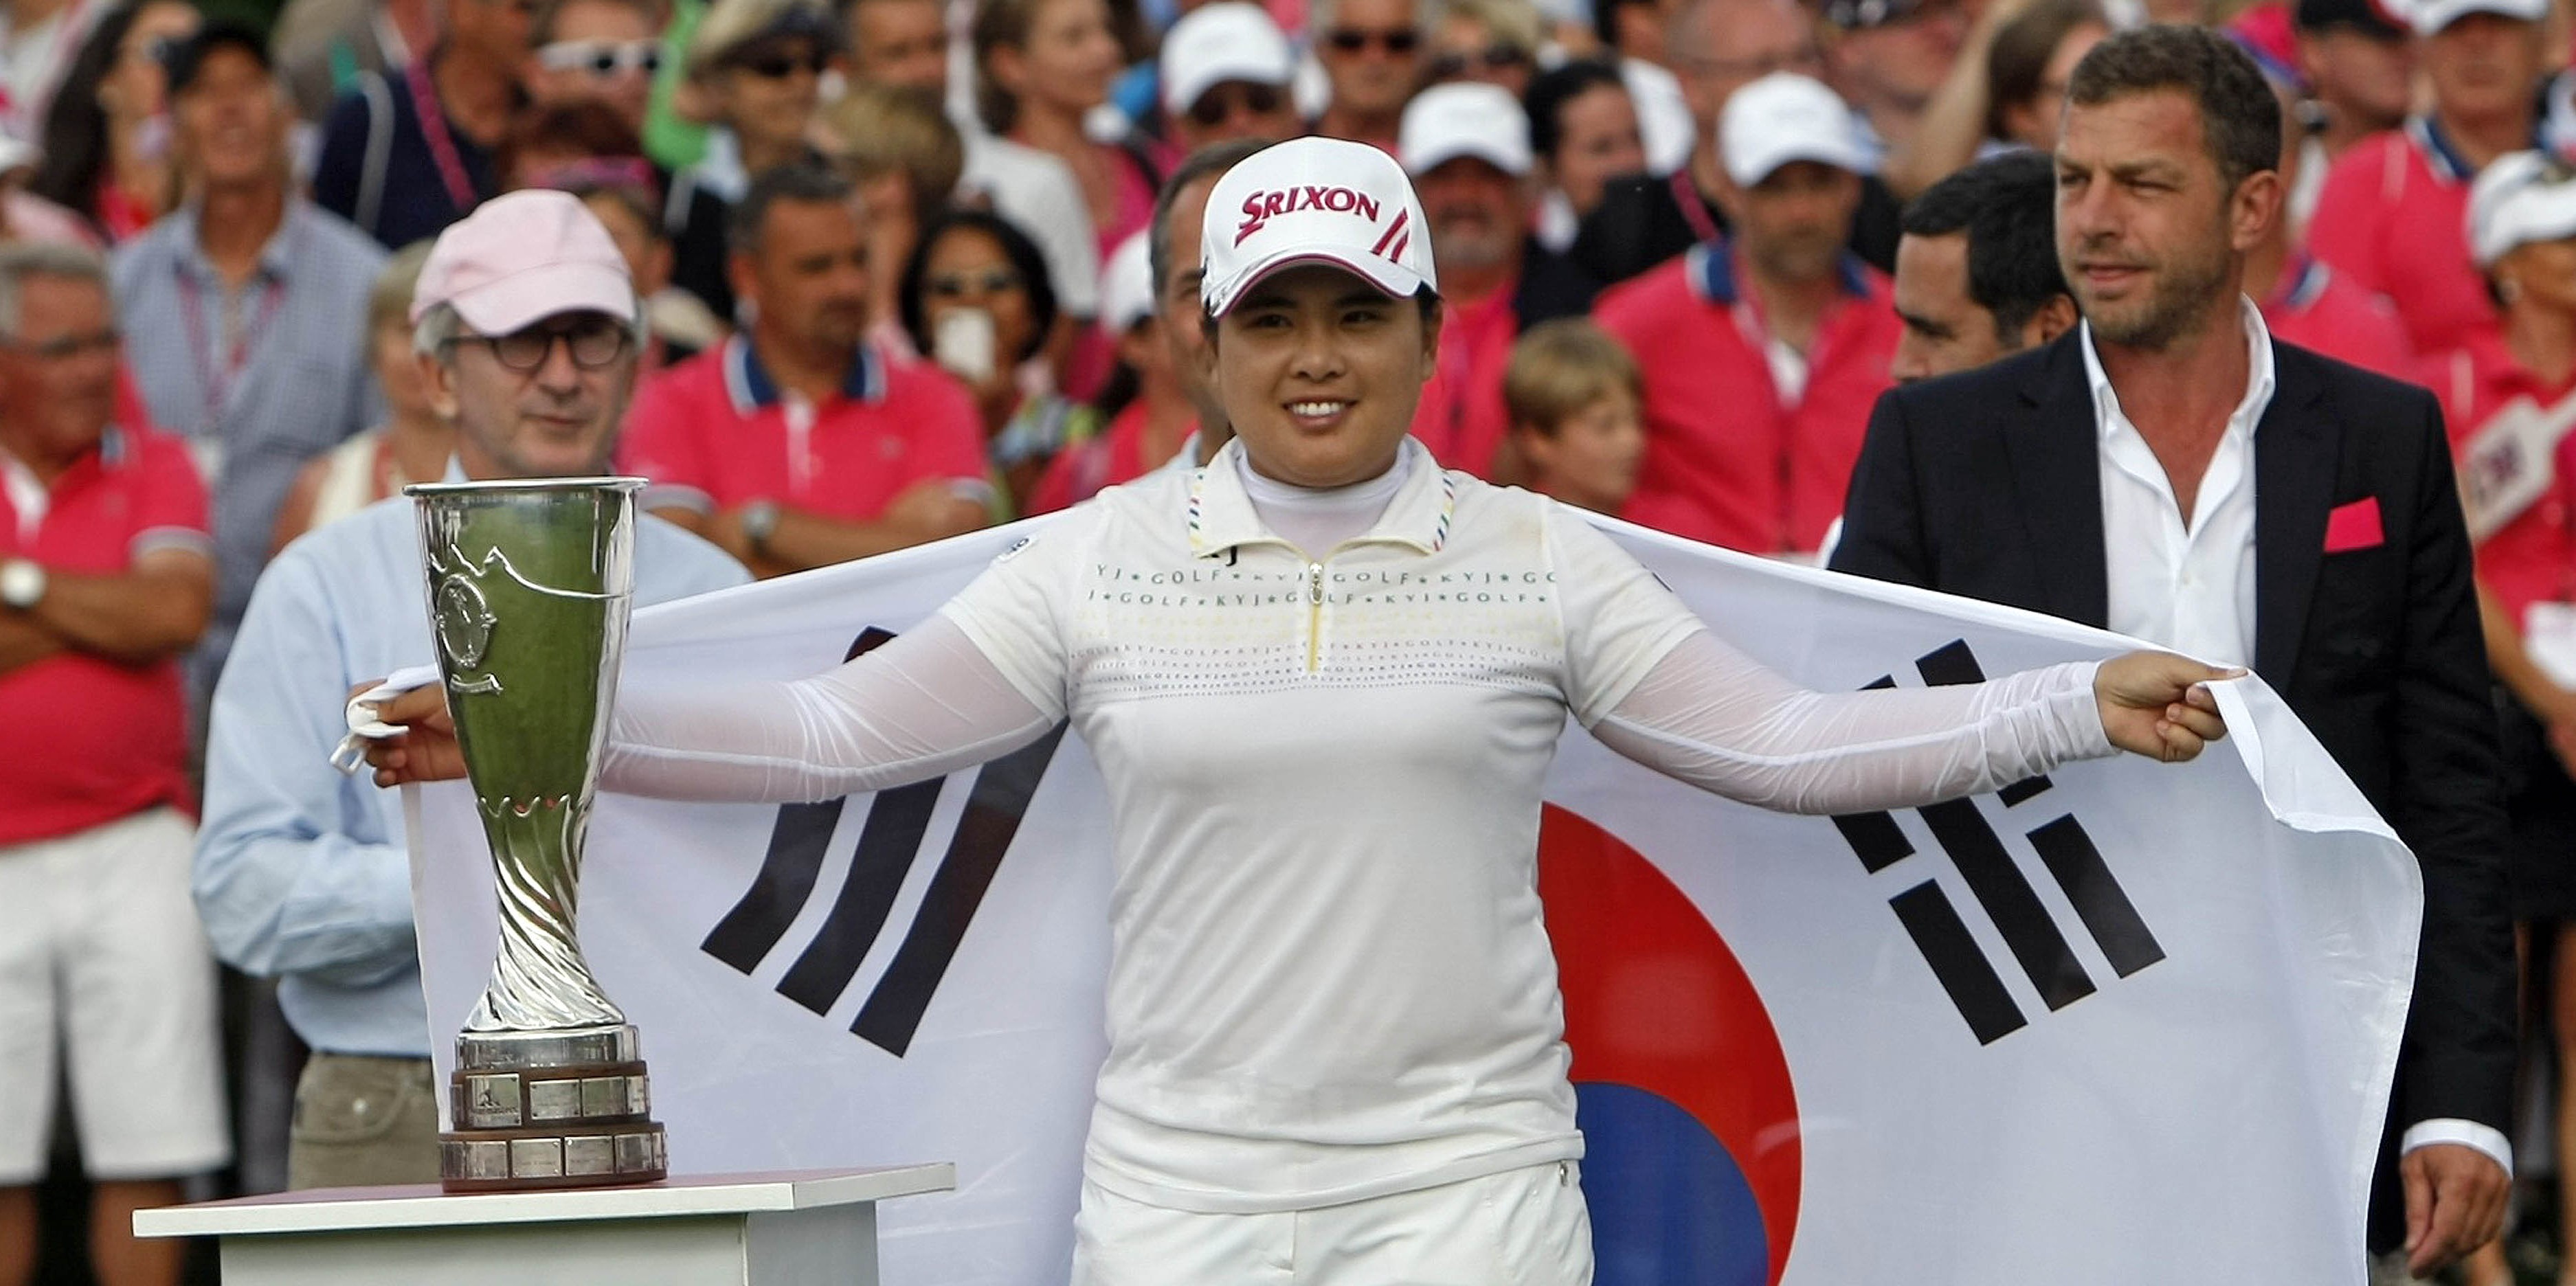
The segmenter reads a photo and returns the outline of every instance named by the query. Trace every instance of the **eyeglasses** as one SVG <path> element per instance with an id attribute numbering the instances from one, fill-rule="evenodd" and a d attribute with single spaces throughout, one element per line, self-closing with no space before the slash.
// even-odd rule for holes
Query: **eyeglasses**
<path id="1" fill-rule="evenodd" d="M 120 333 L 113 328 L 82 334 L 67 335 L 31 344 L 15 337 L 0 339 L 0 346 L 29 356 L 38 361 L 49 363 L 65 361 L 98 352 L 113 352 L 120 343 Z"/>
<path id="2" fill-rule="evenodd" d="M 1409 56 L 1417 50 L 1422 38 L 1418 30 L 1408 28 L 1376 30 L 1352 27 L 1336 27 L 1326 32 L 1325 41 L 1330 47 L 1342 53 L 1357 54 L 1367 50 L 1373 43 L 1392 56 Z"/>
<path id="3" fill-rule="evenodd" d="M 979 273 L 951 273 L 928 278 L 924 284 L 934 297 L 949 300 L 964 298 L 972 294 L 990 295 L 1021 289 L 1022 278 L 1014 271 L 996 268 Z"/>
<path id="4" fill-rule="evenodd" d="M 1528 51 L 1510 45 L 1496 44 L 1472 53 L 1452 51 L 1439 54 L 1429 64 L 1430 73 L 1435 80 L 1446 80 L 1466 75 L 1473 71 L 1492 73 L 1514 70 L 1531 65 L 1532 57 Z"/>
<path id="5" fill-rule="evenodd" d="M 751 56 L 737 61 L 735 65 L 763 79 L 784 80 L 801 71 L 807 74 L 819 76 L 827 69 L 829 60 L 823 52 L 817 51 L 800 56 L 783 53 L 767 53 Z"/>
<path id="6" fill-rule="evenodd" d="M 1229 85 L 1220 85 L 1202 94 L 1189 108 L 1187 114 L 1192 121 L 1203 127 L 1213 127 L 1221 124 L 1238 108 L 1255 115 L 1268 115 L 1280 110 L 1286 99 L 1278 87 L 1250 82 L 1240 82 Z"/>
<path id="7" fill-rule="evenodd" d="M 484 344 L 503 367 L 519 373 L 534 373 L 548 362 L 560 338 L 576 367 L 590 371 L 610 367 L 624 355 L 632 339 L 627 327 L 611 318 L 595 316 L 554 327 L 530 327 L 502 336 L 467 335 L 458 338 Z"/>
<path id="8" fill-rule="evenodd" d="M 648 77 L 658 73 L 662 63 L 662 51 L 658 42 L 649 38 L 630 41 L 586 40 L 560 41 L 544 45 L 536 52 L 540 65 L 551 71 L 584 71 L 596 79 L 608 79 L 624 73 L 639 72 Z"/>

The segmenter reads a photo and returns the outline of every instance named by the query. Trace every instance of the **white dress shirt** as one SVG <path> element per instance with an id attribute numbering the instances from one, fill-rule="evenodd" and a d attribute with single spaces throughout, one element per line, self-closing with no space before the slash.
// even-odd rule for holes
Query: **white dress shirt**
<path id="1" fill-rule="evenodd" d="M 2187 524 L 2165 470 L 2125 412 L 2096 352 L 2089 321 L 2083 324 L 2081 348 L 2095 412 L 2106 559 L 2108 628 L 2215 665 L 2251 667 L 2255 648 L 2256 611 L 2254 434 L 2276 391 L 2272 339 L 2253 300 L 2239 297 L 2250 362 L 2248 384 L 2202 476 Z M 2433 1118 L 2410 1125 L 2401 1139 L 2402 1152 L 2437 1142 L 2475 1147 L 2512 1173 L 2512 1147 L 2500 1130 L 2465 1119 Z"/>
<path id="2" fill-rule="evenodd" d="M 2242 302 L 2251 377 L 2201 480 L 2188 523 L 2161 462 L 2125 414 L 2098 357 L 2088 321 L 2084 326 L 2083 354 L 2096 417 L 2107 570 L 2108 627 L 2216 665 L 2250 666 L 2254 652 L 2255 602 L 2253 434 L 2274 393 L 2275 376 L 2268 331 L 2250 299 Z"/>

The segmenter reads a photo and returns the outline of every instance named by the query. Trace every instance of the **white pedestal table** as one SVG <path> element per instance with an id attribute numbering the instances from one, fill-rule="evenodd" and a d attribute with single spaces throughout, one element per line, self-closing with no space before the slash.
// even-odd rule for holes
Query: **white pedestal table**
<path id="1" fill-rule="evenodd" d="M 954 1165 L 939 1163 L 883 1168 L 686 1176 L 644 1186 L 451 1195 L 434 1185 L 316 1190 L 141 1211 L 133 1217 L 138 1237 L 218 1237 L 224 1286 L 877 1286 L 876 1201 L 954 1188 Z"/>

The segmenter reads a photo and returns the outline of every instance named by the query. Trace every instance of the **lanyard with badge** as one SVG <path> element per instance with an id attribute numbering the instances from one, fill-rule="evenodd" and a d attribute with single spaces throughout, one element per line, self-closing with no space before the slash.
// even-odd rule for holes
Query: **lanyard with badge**
<path id="1" fill-rule="evenodd" d="M 2536 601 L 2526 607 L 2522 624 L 2526 656 L 2549 678 L 2563 688 L 2576 689 L 2576 600 L 2576 568 L 2562 562 L 2558 569 L 2558 583 L 2555 597 Z M 2559 529 L 2561 550 L 2576 552 L 2576 513 L 2562 503 L 2553 503 L 2550 515 Z"/>
<path id="2" fill-rule="evenodd" d="M 2540 515 L 2559 528 L 2563 548 L 2576 550 L 2576 519 L 2555 496 L 2561 484 L 2555 466 L 2558 446 L 2576 427 L 2576 392 L 2545 408 L 2528 395 L 2517 396 L 2485 420 L 2461 443 L 2459 475 L 2466 525 L 2473 544 L 2480 544 L 2539 505 Z M 2529 603 L 2520 622 L 2525 653 L 2553 682 L 2576 689 L 2576 601 L 2576 568 L 2560 567 L 2557 597 Z"/>
<path id="3" fill-rule="evenodd" d="M 452 206 L 460 215 L 472 211 L 478 204 L 477 194 L 449 128 L 443 106 L 438 102 L 425 59 L 411 68 L 406 77 L 421 130 Z"/>
<path id="4" fill-rule="evenodd" d="M 254 345 L 268 330 L 283 302 L 284 283 L 272 277 L 265 288 L 255 317 L 248 326 L 230 328 L 228 349 L 219 361 L 205 331 L 203 299 L 200 287 L 184 263 L 177 272 L 183 317 L 206 406 L 200 430 L 207 438 L 214 438 L 238 380 L 248 364 Z"/>

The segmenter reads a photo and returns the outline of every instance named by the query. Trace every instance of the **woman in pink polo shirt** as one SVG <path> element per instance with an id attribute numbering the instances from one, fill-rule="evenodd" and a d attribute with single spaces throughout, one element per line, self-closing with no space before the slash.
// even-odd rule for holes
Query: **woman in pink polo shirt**
<path id="1" fill-rule="evenodd" d="M 930 777 L 1002 754 L 1068 723 L 1089 744 L 1111 795 L 1116 856 L 1106 1060 L 1098 1079 L 1072 1274 L 1084 1286 L 1227 1286 L 1257 1282 L 1589 1282 L 1593 1264 L 1556 975 L 1534 883 L 1540 784 L 1569 713 L 1618 751 L 1688 783 L 1774 808 L 1822 812 L 1909 805 L 1990 789 L 2065 759 L 2130 751 L 2179 760 L 2223 732 L 2203 683 L 2222 672 L 2160 653 L 2033 671 L 1976 687 L 1819 694 L 1791 686 L 1716 638 L 1643 568 L 1580 517 L 1546 499 L 1439 468 L 1407 432 L 1435 357 L 1441 310 L 1419 203 L 1394 159 L 1364 144 L 1312 137 L 1272 147 L 1227 171 L 1209 197 L 1202 302 L 1219 392 L 1238 436 L 1205 467 L 1108 489 L 1042 528 L 923 625 L 847 666 L 801 683 L 620 693 L 603 787 L 682 798 L 826 798 Z M 433 686 L 379 712 L 415 733 L 373 754 L 383 783 L 462 773 Z"/>

